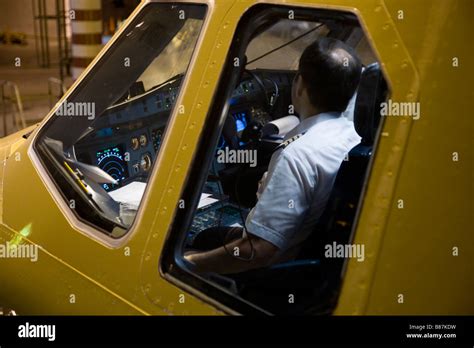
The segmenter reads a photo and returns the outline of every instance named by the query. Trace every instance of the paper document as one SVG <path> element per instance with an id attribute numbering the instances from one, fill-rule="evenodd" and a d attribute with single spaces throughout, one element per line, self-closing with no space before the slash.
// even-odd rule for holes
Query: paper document
<path id="1" fill-rule="evenodd" d="M 130 209 L 138 210 L 138 207 L 140 203 L 144 193 L 146 187 L 146 183 L 135 181 L 113 191 L 109 192 L 109 195 L 116 201 L 125 204 Z"/>
<path id="2" fill-rule="evenodd" d="M 219 201 L 220 200 L 211 197 L 210 198 L 211 194 L 210 194 L 205 193 L 201 194 L 200 200 L 198 205 L 198 209 L 209 205 Z"/>
<path id="3" fill-rule="evenodd" d="M 114 200 L 123 204 L 129 209 L 133 210 L 137 210 L 143 196 L 146 187 L 146 183 L 135 181 L 113 191 L 109 192 L 109 194 Z M 201 208 L 207 206 L 216 202 L 218 202 L 218 199 L 212 198 L 210 193 L 202 193 L 199 201 L 198 208 Z"/>

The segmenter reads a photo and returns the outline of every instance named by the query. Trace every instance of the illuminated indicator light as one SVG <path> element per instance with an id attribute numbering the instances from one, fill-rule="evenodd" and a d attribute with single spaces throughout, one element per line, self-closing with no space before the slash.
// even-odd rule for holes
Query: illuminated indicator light
<path id="1" fill-rule="evenodd" d="M 23 239 L 28 237 L 31 233 L 31 229 L 32 223 L 29 223 L 29 224 L 22 228 L 22 229 L 18 234 L 13 237 L 9 243 L 10 246 L 15 245 L 20 245 L 23 240 Z"/>

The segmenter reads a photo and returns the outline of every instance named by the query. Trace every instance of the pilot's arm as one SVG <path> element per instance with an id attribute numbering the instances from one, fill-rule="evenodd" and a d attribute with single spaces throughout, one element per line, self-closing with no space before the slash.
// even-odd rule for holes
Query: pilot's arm
<path id="1" fill-rule="evenodd" d="M 185 254 L 185 259 L 195 264 L 196 272 L 213 272 L 221 274 L 227 274 L 238 273 L 257 268 L 262 268 L 272 263 L 272 261 L 278 254 L 279 249 L 269 242 L 253 235 L 249 234 L 227 244 L 226 246 L 203 252 L 189 252 Z M 233 256 L 237 252 L 239 257 Z"/>
<path id="2" fill-rule="evenodd" d="M 311 183 L 305 182 L 307 176 L 300 174 L 304 169 L 300 162 L 284 150 L 278 156 L 274 164 L 269 167 L 269 171 L 264 183 L 265 188 L 256 205 L 249 214 L 246 223 L 247 233 L 240 239 L 230 242 L 225 246 L 210 251 L 186 254 L 185 258 L 196 265 L 198 271 L 224 274 L 237 273 L 274 264 L 280 257 L 282 253 L 292 246 L 291 242 L 299 229 L 305 213 L 309 207 L 313 190 L 307 190 Z M 238 253 L 239 257 L 234 257 L 235 253 Z"/>

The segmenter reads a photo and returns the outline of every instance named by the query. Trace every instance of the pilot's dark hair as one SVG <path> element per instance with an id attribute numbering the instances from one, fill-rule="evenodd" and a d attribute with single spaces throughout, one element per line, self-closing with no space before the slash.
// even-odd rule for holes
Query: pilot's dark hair
<path id="1" fill-rule="evenodd" d="M 361 74 L 361 63 L 354 50 L 349 46 L 338 40 L 324 37 L 317 40 L 306 48 L 300 58 L 299 65 L 299 72 L 308 91 L 310 102 L 316 107 L 326 112 L 335 111 L 342 112 L 346 109 L 351 98 L 355 92 L 359 83 Z"/>

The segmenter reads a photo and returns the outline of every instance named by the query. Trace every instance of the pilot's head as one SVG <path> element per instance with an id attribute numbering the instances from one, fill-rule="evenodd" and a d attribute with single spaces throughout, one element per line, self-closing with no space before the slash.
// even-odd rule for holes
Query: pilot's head
<path id="1" fill-rule="evenodd" d="M 361 64 L 356 54 L 353 49 L 342 42 L 338 40 L 330 38 L 321 38 L 316 41 L 307 47 L 300 58 L 299 65 L 299 69 L 292 86 L 292 102 L 296 111 L 302 119 L 315 115 L 322 112 L 332 112 L 330 111 L 342 112 L 346 110 L 347 106 L 359 83 L 361 71 Z"/>

